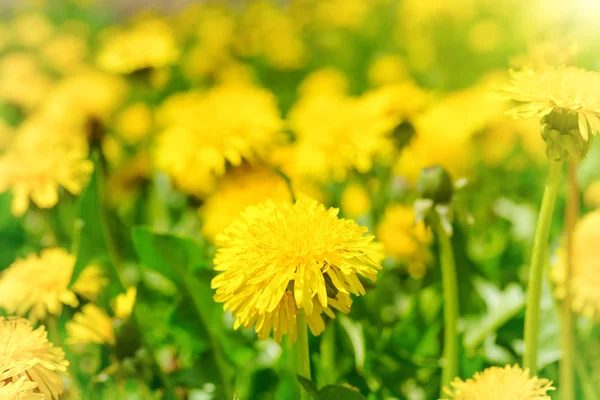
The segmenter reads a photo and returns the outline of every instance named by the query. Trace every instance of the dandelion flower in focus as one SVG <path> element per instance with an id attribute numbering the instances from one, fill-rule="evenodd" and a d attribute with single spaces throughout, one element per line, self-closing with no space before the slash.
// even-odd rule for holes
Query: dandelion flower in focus
<path id="1" fill-rule="evenodd" d="M 47 338 L 47 333 L 43 325 L 35 330 L 29 321 L 21 318 L 10 318 L 0 317 L 0 398 L 5 399 L 40 400 L 44 399 L 48 400 L 55 399 L 63 392 L 63 380 L 61 375 L 66 375 L 66 371 L 69 364 L 65 359 L 64 351 L 50 343 Z M 22 396 L 8 397 L 14 393 Z"/>
<path id="2" fill-rule="evenodd" d="M 510 83 L 499 88 L 499 92 L 504 98 L 513 100 L 523 104 L 509 111 L 510 115 L 523 118 L 538 117 L 543 117 L 554 111 L 560 114 L 565 113 L 571 116 L 576 116 L 580 134 L 586 141 L 590 135 L 595 135 L 600 129 L 600 98 L 598 94 L 600 90 L 600 73 L 581 69 L 574 67 L 548 66 L 536 70 L 527 68 L 519 71 L 512 70 Z"/>
<path id="3" fill-rule="evenodd" d="M 11 212 L 17 216 L 23 215 L 29 207 L 30 198 L 37 207 L 44 208 L 53 208 L 59 200 L 59 188 L 63 187 L 73 195 L 79 194 L 88 180 L 90 174 L 93 169 L 93 163 L 87 159 L 88 152 L 87 143 L 83 137 L 76 137 L 64 138 L 54 134 L 20 134 L 13 142 L 7 151 L 0 158 L 0 192 L 11 191 L 12 195 Z"/>
<path id="4" fill-rule="evenodd" d="M 598 273 L 600 266 L 600 253 L 597 244 L 600 237 L 600 210 L 595 210 L 585 215 L 577 224 L 574 231 L 572 254 L 572 264 L 570 281 L 566 281 L 567 271 L 567 254 L 565 248 L 559 249 L 556 262 L 549 275 L 556 286 L 555 294 L 560 299 L 565 299 L 567 286 L 570 285 L 571 305 L 574 311 L 589 319 L 597 318 L 600 314 L 600 277 Z"/>
<path id="5" fill-rule="evenodd" d="M 47 315 L 60 315 L 64 304 L 75 308 L 79 303 L 76 293 L 80 294 L 93 299 L 107 282 L 98 275 L 95 271 L 82 273 L 71 289 L 69 286 L 76 258 L 63 249 L 59 248 L 49 248 L 42 251 L 39 256 L 35 254 L 30 254 L 25 258 L 17 260 L 0 274 L 0 306 L 10 313 L 14 313 L 21 316 L 28 314 L 29 319 L 34 322 L 45 319 Z"/>
<path id="6" fill-rule="evenodd" d="M 383 219 L 377 228 L 377 238 L 384 246 L 387 254 L 397 260 L 407 264 L 409 274 L 416 279 L 422 278 L 425 274 L 428 265 L 432 260 L 432 256 L 428 248 L 433 239 L 433 235 L 423 222 L 416 223 L 413 207 L 397 204 L 388 206 L 385 211 Z"/>
<path id="7" fill-rule="evenodd" d="M 300 200 L 294 204 L 285 203 L 278 205 L 270 201 L 249 207 L 217 239 L 218 250 L 215 259 L 215 270 L 223 272 L 212 280 L 212 287 L 216 290 L 215 301 L 224 303 L 224 310 L 230 310 L 235 318 L 234 328 L 255 326 L 255 330 L 261 340 L 267 339 L 272 330 L 277 343 L 281 341 L 283 335 L 288 334 L 293 342 L 296 338 L 296 317 L 299 310 L 305 312 L 310 330 L 316 336 L 325 329 L 322 313 L 334 318 L 333 308 L 348 313 L 351 305 L 351 294 L 364 296 L 365 290 L 358 277 L 362 276 L 374 281 L 380 267 L 376 255 L 379 250 L 372 235 L 365 235 L 367 228 L 360 227 L 354 221 L 337 218 L 338 209 L 328 209 L 313 200 Z"/>
<path id="8" fill-rule="evenodd" d="M 457 378 L 450 384 L 451 388 L 445 388 L 444 390 L 451 400 L 459 400 L 550 400 L 549 391 L 554 390 L 552 383 L 546 379 L 540 379 L 536 377 L 531 377 L 528 369 L 523 370 L 517 365 L 513 366 L 497 367 L 491 367 L 481 372 L 476 373 L 472 378 L 465 381 Z"/>
<path id="9" fill-rule="evenodd" d="M 115 345 L 116 339 L 114 325 L 115 319 L 126 319 L 130 317 L 135 301 L 137 292 L 135 287 L 130 287 L 126 293 L 119 294 L 115 300 L 113 308 L 114 310 L 114 317 L 110 317 L 105 311 L 93 303 L 89 303 L 84 306 L 80 312 L 76 313 L 71 321 L 67 322 L 66 327 L 68 335 L 68 342 L 72 344 L 102 344 Z"/>
<path id="10" fill-rule="evenodd" d="M 275 145 L 283 140 L 282 129 L 283 125 L 274 95 L 268 91 L 247 85 L 227 85 L 214 88 L 203 94 L 194 93 L 175 96 L 167 101 L 161 111 L 161 123 L 167 127 L 159 136 L 155 154 L 158 167 L 172 177 L 177 185 L 188 193 L 202 196 L 214 189 L 216 178 L 224 175 L 227 165 L 238 166 L 244 161 L 252 162 L 266 158 Z"/>
<path id="11" fill-rule="evenodd" d="M 107 71 L 122 74 L 127 74 L 148 68 L 159 68 L 173 64 L 180 57 L 174 34 L 170 26 L 163 20 L 156 18 L 137 21 L 131 28 L 107 33 L 98 56 L 98 64 Z"/>

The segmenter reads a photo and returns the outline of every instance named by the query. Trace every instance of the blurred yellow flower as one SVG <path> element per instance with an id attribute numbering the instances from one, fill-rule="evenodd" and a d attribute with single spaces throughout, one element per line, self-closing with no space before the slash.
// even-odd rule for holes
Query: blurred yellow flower
<path id="1" fill-rule="evenodd" d="M 600 129 L 600 99 L 598 95 L 600 88 L 600 73 L 581 69 L 575 67 L 549 66 L 538 70 L 528 69 L 517 71 L 511 69 L 511 79 L 509 84 L 499 87 L 498 91 L 502 97 L 516 101 L 524 104 L 509 111 L 510 115 L 523 118 L 538 117 L 543 117 L 554 111 L 560 113 L 565 112 L 569 115 L 577 115 L 580 134 L 586 141 L 590 135 L 595 135 Z"/>
<path id="2" fill-rule="evenodd" d="M 387 206 L 382 220 L 376 229 L 377 239 L 383 244 L 388 255 L 401 262 L 406 263 L 409 274 L 416 279 L 422 278 L 425 274 L 428 266 L 432 261 L 432 256 L 428 247 L 433 240 L 433 236 L 430 230 L 422 221 L 418 223 L 415 220 L 415 215 L 412 207 L 399 204 Z"/>
<path id="3" fill-rule="evenodd" d="M 148 68 L 159 68 L 173 64 L 179 58 L 179 52 L 173 31 L 166 21 L 158 18 L 150 18 L 137 21 L 127 29 L 117 29 L 107 32 L 102 44 L 98 57 L 98 64 L 104 69 L 110 72 L 125 74 Z"/>
<path id="4" fill-rule="evenodd" d="M 372 61 L 368 69 L 368 79 L 371 86 L 376 87 L 392 84 L 407 80 L 409 76 L 404 60 L 399 55 L 393 54 L 385 54 L 379 56 Z"/>
<path id="5" fill-rule="evenodd" d="M 224 231 L 230 223 L 239 218 L 242 211 L 248 207 L 269 199 L 278 204 L 284 202 L 291 203 L 291 195 L 283 178 L 274 172 L 267 169 L 240 167 L 229 173 L 220 181 L 215 190 L 198 211 L 203 220 L 202 234 L 209 239 L 214 241 L 215 237 Z"/>
<path id="6" fill-rule="evenodd" d="M 0 99 L 6 102 L 23 108 L 28 110 L 33 108 L 39 104 L 44 99 L 52 84 L 50 78 L 43 72 L 39 62 L 35 56 L 31 54 L 17 52 L 4 55 L 0 58 Z"/>
<path id="7" fill-rule="evenodd" d="M 202 196 L 214 188 L 216 178 L 224 174 L 228 163 L 237 167 L 245 160 L 252 162 L 267 156 L 272 148 L 283 140 L 282 130 L 283 126 L 275 97 L 269 91 L 248 85 L 232 85 L 217 86 L 204 94 L 191 93 L 175 96 L 167 101 L 159 112 L 159 121 L 167 127 L 159 136 L 155 155 L 158 168 L 164 171 L 173 178 L 177 185 L 185 192 Z"/>
<path id="8" fill-rule="evenodd" d="M 323 94 L 344 95 L 348 93 L 349 85 L 348 78 L 341 70 L 331 67 L 327 67 L 316 70 L 303 79 L 298 89 L 298 93 L 301 97 L 313 95 Z"/>
<path id="9" fill-rule="evenodd" d="M 82 273 L 72 288 L 68 287 L 75 264 L 76 258 L 65 250 L 60 248 L 43 249 L 40 255 L 30 254 L 26 258 L 17 260 L 0 274 L 0 306 L 10 313 L 15 313 L 21 316 L 28 314 L 29 319 L 33 322 L 45 319 L 47 315 L 61 315 L 63 304 L 75 307 L 79 304 L 76 294 L 80 290 L 85 297 L 95 298 L 107 281 L 94 272 Z"/>
<path id="10" fill-rule="evenodd" d="M 69 74 L 78 69 L 83 67 L 87 53 L 87 44 L 83 38 L 74 34 L 60 34 L 55 36 L 43 47 L 42 52 L 43 57 L 57 70 L 62 73 Z"/>
<path id="11" fill-rule="evenodd" d="M 528 369 L 522 370 L 518 365 L 506 366 L 502 368 L 494 366 L 475 374 L 472 379 L 468 379 L 465 381 L 457 377 L 451 384 L 451 388 L 444 389 L 449 398 L 455 400 L 503 400 L 507 399 L 514 400 L 550 400 L 549 391 L 554 390 L 552 383 L 546 379 L 542 379 L 535 377 L 531 377 Z"/>
<path id="12" fill-rule="evenodd" d="M 583 199 L 585 205 L 590 208 L 596 208 L 600 207 L 600 180 L 595 180 L 590 183 L 587 187 L 584 192 Z"/>
<path id="13" fill-rule="evenodd" d="M 114 311 L 114 317 L 110 317 L 106 312 L 93 303 L 89 303 L 84 306 L 80 312 L 76 313 L 71 321 L 67 322 L 66 326 L 69 344 L 86 344 L 90 343 L 114 345 L 116 340 L 114 326 L 115 319 L 126 319 L 130 317 L 136 298 L 136 287 L 130 287 L 125 293 L 119 294 L 115 300 L 113 307 Z"/>
<path id="14" fill-rule="evenodd" d="M 596 210 L 587 214 L 577 223 L 574 233 L 572 253 L 572 265 L 570 282 L 566 281 L 567 256 L 565 248 L 558 249 L 556 261 L 549 275 L 556 286 L 555 294 L 560 300 L 565 298 L 567 285 L 569 285 L 573 310 L 589 319 L 597 318 L 600 314 L 600 277 L 598 273 L 600 265 L 600 255 L 597 244 L 600 237 L 600 210 Z"/>
<path id="15" fill-rule="evenodd" d="M 135 103 L 130 105 L 122 111 L 119 114 L 116 118 L 115 127 L 115 131 L 124 142 L 130 145 L 133 145 L 140 142 L 149 134 L 152 127 L 152 113 L 149 107 L 143 103 Z"/>
<path id="16" fill-rule="evenodd" d="M 13 41 L 23 46 L 27 47 L 38 48 L 50 39 L 54 29 L 51 23 L 45 15 L 32 13 L 19 15 L 13 22 L 11 31 Z"/>
<path id="17" fill-rule="evenodd" d="M 355 218 L 367 214 L 371 208 L 371 199 L 369 194 L 363 185 L 357 184 L 348 184 L 345 188 L 342 194 L 341 203 L 341 209 L 344 214 L 345 215 L 351 218 Z"/>
<path id="18" fill-rule="evenodd" d="M 63 138 L 55 133 L 49 134 L 45 132 L 39 135 L 36 127 L 31 134 L 21 133 L 13 141 L 6 153 L 0 156 L 0 193 L 11 189 L 12 195 L 12 201 L 11 210 L 14 215 L 23 215 L 29 207 L 30 198 L 39 208 L 51 208 L 57 204 L 59 191 L 61 186 L 74 195 L 79 194 L 88 180 L 89 175 L 93 169 L 93 163 L 87 159 L 87 143 L 83 137 L 76 137 Z"/>
<path id="19" fill-rule="evenodd" d="M 268 64 L 278 69 L 293 69 L 302 67 L 306 62 L 307 50 L 300 36 L 300 30 L 295 21 L 287 12 L 275 2 L 270 0 L 255 0 L 250 3 L 239 22 L 239 31 L 235 41 L 235 48 L 245 57 L 264 57 Z"/>
<path id="20" fill-rule="evenodd" d="M 21 318 L 10 318 L 0 317 L 0 398 L 10 400 L 14 399 L 29 400 L 57 399 L 64 392 L 62 376 L 66 376 L 66 371 L 69 364 L 62 349 L 48 342 L 46 329 L 42 326 L 34 330 L 30 322 Z M 13 393 L 22 396 L 8 397 Z"/>
<path id="21" fill-rule="evenodd" d="M 325 328 L 322 312 L 333 318 L 332 308 L 348 313 L 351 305 L 351 294 L 364 295 L 365 291 L 359 279 L 358 274 L 374 281 L 381 266 L 369 256 L 378 250 L 372 235 L 365 235 L 367 229 L 359 226 L 352 220 L 338 219 L 338 209 L 327 209 L 315 201 L 300 200 L 294 204 L 284 203 L 277 205 L 270 201 L 246 208 L 240 219 L 232 223 L 217 239 L 218 250 L 214 261 L 216 270 L 223 272 L 213 279 L 212 286 L 216 290 L 215 301 L 224 303 L 224 310 L 230 310 L 236 319 L 234 328 L 241 326 L 249 329 L 253 324 L 261 340 L 267 339 L 273 329 L 275 341 L 280 342 L 283 335 L 288 334 L 293 342 L 296 338 L 296 315 L 300 308 L 306 314 L 309 327 L 314 335 L 320 334 Z"/>
<path id="22" fill-rule="evenodd" d="M 390 153 L 393 149 L 390 134 L 395 125 L 395 119 L 381 115 L 382 108 L 374 106 L 364 98 L 344 96 L 325 92 L 321 94 L 316 93 L 301 98 L 289 112 L 289 125 L 296 136 L 296 142 L 288 149 L 283 149 L 284 156 L 283 167 L 289 175 L 305 177 L 321 181 L 329 180 L 342 181 L 353 169 L 363 173 L 371 171 L 375 157 Z"/>

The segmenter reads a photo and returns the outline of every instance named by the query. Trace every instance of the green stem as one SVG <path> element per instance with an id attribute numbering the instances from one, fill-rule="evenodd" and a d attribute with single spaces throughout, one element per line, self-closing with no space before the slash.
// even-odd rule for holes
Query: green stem
<path id="1" fill-rule="evenodd" d="M 318 382 L 319 386 L 323 386 L 336 383 L 337 379 L 336 374 L 337 367 L 336 366 L 336 353 L 335 330 L 335 323 L 331 323 L 323 333 L 321 337 L 320 350 L 320 360 Z"/>
<path id="2" fill-rule="evenodd" d="M 529 368 L 531 375 L 537 375 L 537 366 L 539 342 L 540 317 L 542 286 L 544 270 L 546 263 L 547 247 L 554 208 L 559 188 L 562 169 L 563 161 L 552 161 L 550 167 L 542 202 L 533 247 L 528 288 L 528 295 L 525 319 L 525 351 L 523 363 L 524 368 Z"/>
<path id="3" fill-rule="evenodd" d="M 119 271 L 120 257 L 107 220 L 107 214 L 104 189 L 105 164 L 101 157 L 96 166 L 99 170 L 98 183 L 98 193 L 100 197 L 100 205 L 101 211 L 100 226 L 110 261 L 108 262 L 113 279 L 121 292 L 125 291 L 126 286 Z M 144 347 L 148 348 L 152 360 L 153 366 L 156 371 L 165 391 L 164 399 L 169 400 L 179 399 L 176 393 L 175 387 L 165 372 L 161 367 L 155 354 L 153 347 L 147 338 L 141 326 L 141 322 L 140 314 L 134 306 L 130 319 L 140 336 L 141 341 Z"/>
<path id="4" fill-rule="evenodd" d="M 297 371 L 298 375 L 310 380 L 311 378 L 310 361 L 310 357 L 308 341 L 308 334 L 306 318 L 303 308 L 298 311 L 297 322 L 297 341 L 296 345 L 297 359 Z M 307 400 L 311 398 L 309 394 L 305 389 L 301 389 L 301 400 Z"/>
<path id="5" fill-rule="evenodd" d="M 559 366 L 560 385 L 559 388 L 561 400 L 575 400 L 575 385 L 574 362 L 575 352 L 574 323 L 570 285 L 573 267 L 573 235 L 579 212 L 579 191 L 576 173 L 576 165 L 574 161 L 568 162 L 568 170 L 569 192 L 566 205 L 565 220 L 567 259 L 565 282 L 566 295 L 561 304 L 561 331 L 562 355 Z"/>
<path id="6" fill-rule="evenodd" d="M 442 388 L 449 385 L 452 380 L 458 376 L 459 350 L 458 326 L 459 310 L 458 289 L 454 253 L 451 240 L 438 218 L 435 224 L 439 247 L 443 289 L 444 305 L 444 359 L 441 384 Z"/>

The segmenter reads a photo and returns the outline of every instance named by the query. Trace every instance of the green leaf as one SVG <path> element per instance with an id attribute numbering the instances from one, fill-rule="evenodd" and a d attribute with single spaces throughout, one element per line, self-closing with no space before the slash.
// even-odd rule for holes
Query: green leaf
<path id="1" fill-rule="evenodd" d="M 78 218 L 75 222 L 74 247 L 74 252 L 77 256 L 76 262 L 73 271 L 70 284 L 72 284 L 76 281 L 83 269 L 91 263 L 101 257 L 105 257 L 107 249 L 103 231 L 105 222 L 103 221 L 102 208 L 103 179 L 102 170 L 99 166 L 99 158 L 97 154 L 93 154 L 92 158 L 94 165 L 94 169 L 89 182 L 79 199 L 77 204 L 78 214 Z"/>
<path id="2" fill-rule="evenodd" d="M 526 297 L 521 286 L 515 283 L 509 284 L 503 291 L 499 289 L 491 283 L 482 279 L 478 278 L 474 280 L 474 287 L 477 292 L 483 299 L 487 306 L 487 313 L 480 319 L 472 322 L 468 324 L 464 338 L 464 346 L 468 352 L 473 352 L 479 345 L 483 343 L 488 335 L 492 334 L 500 327 L 520 312 L 524 308 Z"/>
<path id="3" fill-rule="evenodd" d="M 352 345 L 354 351 L 355 359 L 355 363 L 357 372 L 361 373 L 364 369 L 365 360 L 366 354 L 365 342 L 363 330 L 362 326 L 360 322 L 354 322 L 345 316 L 343 315 L 339 315 L 339 320 L 346 333 L 347 333 Z"/>
<path id="4" fill-rule="evenodd" d="M 358 391 L 345 386 L 337 385 L 327 385 L 322 388 L 319 392 L 319 400 L 366 400 L 366 398 Z"/>
<path id="5" fill-rule="evenodd" d="M 311 380 L 303 377 L 297 374 L 297 378 L 299 382 L 306 391 L 310 394 L 313 399 L 319 400 L 320 398 L 320 394 L 318 389 L 315 383 Z"/>

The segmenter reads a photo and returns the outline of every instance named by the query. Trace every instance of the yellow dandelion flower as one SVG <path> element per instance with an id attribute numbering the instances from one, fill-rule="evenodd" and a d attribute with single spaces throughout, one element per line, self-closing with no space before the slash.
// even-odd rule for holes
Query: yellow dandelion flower
<path id="1" fill-rule="evenodd" d="M 44 319 L 48 314 L 55 315 L 60 315 L 64 304 L 75 308 L 79 303 L 75 293 L 80 293 L 95 297 L 105 281 L 99 280 L 97 274 L 83 273 L 72 288 L 68 287 L 76 260 L 74 256 L 60 248 L 43 249 L 40 255 L 32 254 L 23 259 L 19 259 L 1 273 L 0 278 L 0 306 L 10 313 L 15 313 L 21 316 L 28 314 L 30 320 L 34 322 Z M 96 290 L 91 289 L 96 285 Z"/>
<path id="2" fill-rule="evenodd" d="M 595 180 L 589 184 L 585 190 L 583 197 L 584 203 L 587 207 L 592 208 L 600 208 L 600 180 Z"/>
<path id="3" fill-rule="evenodd" d="M 126 292 L 118 295 L 113 304 L 114 313 L 114 317 L 110 317 L 105 311 L 94 304 L 90 303 L 86 304 L 80 312 L 76 313 L 71 321 L 67 322 L 66 327 L 69 339 L 68 342 L 72 344 L 86 344 L 90 343 L 114 345 L 116 341 L 114 323 L 116 319 L 127 319 L 131 315 L 136 297 L 136 287 L 130 287 Z"/>
<path id="4" fill-rule="evenodd" d="M 85 39 L 78 35 L 64 33 L 55 36 L 45 45 L 42 51 L 43 56 L 54 68 L 63 73 L 71 73 L 84 65 L 88 49 Z"/>
<path id="5" fill-rule="evenodd" d="M 187 94 L 176 96 L 165 104 L 160 112 L 160 120 L 168 126 L 159 136 L 155 155 L 158 168 L 170 175 L 181 189 L 189 193 L 201 196 L 213 190 L 216 178 L 225 174 L 227 163 L 237 167 L 245 160 L 251 162 L 265 158 L 277 143 L 283 140 L 282 130 L 283 126 L 275 97 L 269 91 L 246 85 L 227 85 L 214 88 L 203 94 Z"/>
<path id="6" fill-rule="evenodd" d="M 55 399 L 63 392 L 63 380 L 61 375 L 66 375 L 66 371 L 69 364 L 64 358 L 64 351 L 48 341 L 46 329 L 42 326 L 34 330 L 30 322 L 21 318 L 8 318 L 0 317 L 0 383 L 0 397 L 4 399 L 20 399 L 25 400 L 44 399 L 48 400 Z M 24 397 L 8 397 L 7 393 L 19 393 Z M 31 390 L 39 391 L 43 396 L 34 396 Z"/>
<path id="7" fill-rule="evenodd" d="M 320 94 L 327 93 L 343 95 L 348 93 L 349 87 L 348 79 L 344 72 L 332 67 L 325 68 L 322 68 L 313 72 L 303 79 L 298 89 L 299 96 L 309 96 L 315 94 Z"/>
<path id="8" fill-rule="evenodd" d="M 24 214 L 28 210 L 30 198 L 39 208 L 52 208 L 57 204 L 59 188 L 63 187 L 72 194 L 76 195 L 80 193 L 86 184 L 93 167 L 93 163 L 87 159 L 88 150 L 85 138 L 79 136 L 66 138 L 38 131 L 39 126 L 31 127 L 31 134 L 25 132 L 30 128 L 25 124 L 20 134 L 16 137 L 7 151 L 0 158 L 0 192 L 11 190 L 13 196 L 11 210 L 13 214 L 19 216 Z"/>
<path id="9" fill-rule="evenodd" d="M 152 113 L 149 107 L 143 103 L 134 103 L 122 111 L 117 117 L 115 125 L 115 129 L 120 138 L 124 140 L 128 144 L 132 145 L 140 142 L 148 135 L 152 127 Z"/>
<path id="10" fill-rule="evenodd" d="M 291 147 L 290 154 L 283 167 L 289 175 L 305 177 L 317 180 L 328 180 L 343 181 L 353 169 L 363 173 L 370 171 L 376 157 L 389 153 L 393 150 L 390 134 L 394 126 L 393 119 L 381 117 L 381 108 L 373 107 L 363 98 L 352 97 L 327 93 L 316 93 L 302 98 L 294 105 L 289 114 L 289 125 L 296 135 L 296 141 Z"/>
<path id="11" fill-rule="evenodd" d="M 569 285 L 573 310 L 589 319 L 597 318 L 600 314 L 600 277 L 598 273 L 600 254 L 597 250 L 597 243 L 600 238 L 600 210 L 595 210 L 585 215 L 576 225 L 573 238 L 572 261 L 571 277 L 569 282 L 566 281 L 566 249 L 562 248 L 558 250 L 556 262 L 549 275 L 556 286 L 555 295 L 561 299 L 565 298 L 567 285 Z"/>
<path id="12" fill-rule="evenodd" d="M 371 207 L 371 198 L 365 187 L 359 184 L 350 184 L 343 190 L 341 201 L 341 208 L 344 214 L 345 215 L 351 218 L 355 218 L 364 215 L 370 211 Z"/>
<path id="13" fill-rule="evenodd" d="M 600 129 L 600 98 L 597 94 L 600 90 L 600 73 L 581 69 L 574 67 L 548 66 L 536 70 L 532 69 L 525 69 L 518 71 L 512 70 L 510 83 L 499 88 L 499 92 L 504 98 L 513 100 L 523 104 L 509 111 L 510 115 L 523 118 L 538 117 L 543 117 L 554 111 L 560 114 L 564 112 L 571 116 L 577 116 L 578 130 L 586 141 L 590 135 L 595 135 Z"/>
<path id="14" fill-rule="evenodd" d="M 73 344 L 89 344 L 87 343 L 115 345 L 115 336 L 113 324 L 113 319 L 102 309 L 92 303 L 88 303 L 82 308 L 81 312 L 76 313 L 71 321 L 67 322 L 66 327 L 68 338 L 68 343 Z"/>
<path id="15" fill-rule="evenodd" d="M 377 87 L 400 82 L 406 80 L 409 76 L 404 60 L 400 56 L 393 54 L 385 54 L 379 56 L 372 61 L 368 69 L 368 79 L 371 86 Z"/>
<path id="16" fill-rule="evenodd" d="M 41 14 L 29 13 L 21 15 L 15 19 L 12 26 L 13 40 L 22 45 L 28 47 L 36 48 L 39 47 L 50 38 L 53 32 L 53 28 L 51 23 L 47 17 Z"/>
<path id="17" fill-rule="evenodd" d="M 72 286 L 72 290 L 76 293 L 85 298 L 92 301 L 96 300 L 101 290 L 109 284 L 109 280 L 105 277 L 101 268 L 97 265 L 92 264 L 86 267 L 80 274 L 76 282 Z"/>
<path id="18" fill-rule="evenodd" d="M 398 260 L 407 264 L 408 270 L 411 276 L 418 279 L 423 277 L 426 271 L 427 266 L 432 260 L 432 256 L 428 248 L 433 239 L 432 233 L 423 222 L 416 223 L 413 208 L 405 205 L 396 204 L 387 206 L 383 219 L 377 228 L 377 238 L 384 245 L 386 253 L 390 256 Z"/>
<path id="19" fill-rule="evenodd" d="M 216 290 L 215 301 L 224 303 L 224 310 L 230 310 L 236 319 L 234 328 L 241 326 L 248 328 L 254 325 L 260 339 L 266 339 L 273 330 L 275 341 L 280 342 L 283 335 L 288 334 L 293 342 L 296 338 L 296 318 L 299 308 L 305 312 L 309 327 L 314 335 L 320 334 L 325 328 L 322 313 L 334 318 L 332 308 L 348 313 L 351 305 L 351 294 L 364 296 L 365 292 L 358 275 L 374 280 L 381 266 L 371 257 L 379 250 L 372 235 L 365 235 L 367 229 L 359 226 L 354 221 L 337 218 L 338 209 L 327 209 L 315 201 L 300 200 L 294 204 L 285 203 L 278 205 L 269 201 L 247 208 L 240 219 L 233 222 L 217 239 L 218 250 L 214 261 L 216 270 L 223 272 L 213 279 L 212 286 Z"/>
<path id="20" fill-rule="evenodd" d="M 552 383 L 546 379 L 542 379 L 535 377 L 531 377 L 528 369 L 522 370 L 518 365 L 510 366 L 502 367 L 491 367 L 481 372 L 476 373 L 472 379 L 463 380 L 456 378 L 450 385 L 451 387 L 444 390 L 449 399 L 458 400 L 550 400 L 549 391 L 554 390 Z"/>
<path id="21" fill-rule="evenodd" d="M 29 110 L 39 105 L 46 95 L 52 84 L 50 78 L 44 73 L 40 64 L 36 57 L 32 54 L 19 52 L 5 55 L 0 59 L 0 98 L 8 103 L 22 107 Z"/>
<path id="22" fill-rule="evenodd" d="M 151 18 L 138 21 L 128 29 L 120 29 L 107 33 L 98 56 L 98 64 L 106 71 L 123 74 L 127 74 L 147 68 L 159 68 L 170 65 L 177 61 L 179 54 L 174 33 L 169 25 L 163 20 L 156 18 Z"/>

